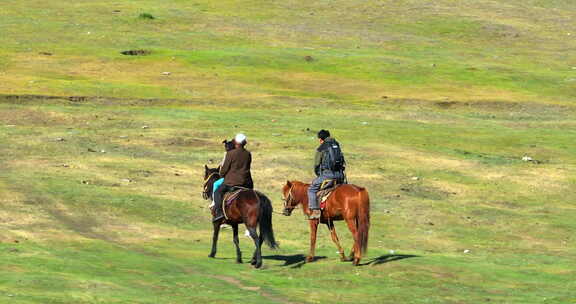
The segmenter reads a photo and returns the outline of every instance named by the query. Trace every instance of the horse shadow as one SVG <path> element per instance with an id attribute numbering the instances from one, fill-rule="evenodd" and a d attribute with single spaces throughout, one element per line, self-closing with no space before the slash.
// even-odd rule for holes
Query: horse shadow
<path id="1" fill-rule="evenodd" d="M 271 260 L 282 261 L 285 263 L 280 267 L 301 268 L 306 262 L 306 256 L 302 254 L 297 254 L 293 255 L 271 255 L 261 257 L 264 259 Z M 386 254 L 378 257 L 373 258 L 363 263 L 359 264 L 359 266 L 367 266 L 369 265 L 374 266 L 404 259 L 421 257 L 417 255 L 401 254 Z M 325 256 L 315 256 L 314 261 L 328 258 Z"/>
<path id="2" fill-rule="evenodd" d="M 306 264 L 306 256 L 302 254 L 297 254 L 293 255 L 274 255 L 264 256 L 261 258 L 271 260 L 284 261 L 284 265 L 281 265 L 282 267 L 299 268 Z M 315 261 L 328 258 L 325 256 L 316 256 L 313 261 Z"/>
<path id="3" fill-rule="evenodd" d="M 386 254 L 375 258 L 373 258 L 364 263 L 360 263 L 359 266 L 365 266 L 369 265 L 373 266 L 387 263 L 391 262 L 405 259 L 409 258 L 412 258 L 421 257 L 417 255 L 399 254 Z"/>

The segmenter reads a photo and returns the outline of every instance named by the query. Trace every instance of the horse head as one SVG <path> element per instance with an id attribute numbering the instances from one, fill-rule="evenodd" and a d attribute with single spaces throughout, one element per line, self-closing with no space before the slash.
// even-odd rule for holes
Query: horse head
<path id="1" fill-rule="evenodd" d="M 205 170 L 203 188 L 203 194 L 202 194 L 204 199 L 207 200 L 212 198 L 212 194 L 213 186 L 214 182 L 220 178 L 219 169 L 221 168 L 209 168 L 206 164 L 205 166 Z"/>
<path id="2" fill-rule="evenodd" d="M 283 191 L 284 209 L 282 214 L 286 216 L 290 216 L 292 212 L 300 202 L 294 197 L 295 193 L 296 190 L 294 188 L 298 185 L 294 182 L 288 181 L 287 182 L 283 187 Z"/>

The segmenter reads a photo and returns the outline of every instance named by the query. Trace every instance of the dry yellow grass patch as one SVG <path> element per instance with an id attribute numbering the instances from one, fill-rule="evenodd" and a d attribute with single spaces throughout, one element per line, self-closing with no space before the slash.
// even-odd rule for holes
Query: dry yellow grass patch
<path id="1" fill-rule="evenodd" d="M 570 174 L 576 170 L 569 172 L 550 167 L 536 166 L 538 167 L 527 168 L 509 175 L 506 178 L 511 181 L 523 186 L 522 188 L 530 191 L 545 192 L 555 194 L 559 194 L 564 192 L 573 191 L 569 183 Z"/>
<path id="2" fill-rule="evenodd" d="M 468 186 L 460 183 L 456 183 L 445 181 L 433 179 L 426 179 L 426 183 L 431 185 L 436 188 L 444 192 L 454 194 L 460 197 L 470 197 L 474 191 Z"/>
<path id="3" fill-rule="evenodd" d="M 445 156 L 435 153 L 427 153 L 399 146 L 377 144 L 378 148 L 370 151 L 371 154 L 375 154 L 379 157 L 387 158 L 406 163 L 410 163 L 410 167 L 420 167 L 435 170 L 450 170 L 462 172 L 467 174 L 471 174 L 480 168 L 480 166 L 471 161 L 447 158 Z"/>
<path id="4" fill-rule="evenodd" d="M 21 126 L 53 126 L 73 124 L 79 120 L 76 118 L 52 111 L 42 111 L 31 108 L 25 108 L 18 108 L 0 109 L 0 123 L 5 124 Z"/>
<path id="5" fill-rule="evenodd" d="M 26 198 L 23 194 L 8 190 L 0 184 L 0 190 L 3 196 L 0 199 L 0 228 L 4 233 L 0 235 L 0 241 L 10 242 L 14 240 L 45 240 L 60 239 L 79 240 L 80 238 L 61 229 L 58 223 L 46 210 L 47 206 L 43 202 L 27 203 Z"/>

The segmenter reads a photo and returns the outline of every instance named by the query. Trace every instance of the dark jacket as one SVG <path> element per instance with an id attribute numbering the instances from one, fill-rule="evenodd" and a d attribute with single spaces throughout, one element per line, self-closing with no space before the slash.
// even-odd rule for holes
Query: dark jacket
<path id="1" fill-rule="evenodd" d="M 243 148 L 241 147 L 228 151 L 225 157 L 225 159 L 220 169 L 220 175 L 224 177 L 224 184 L 230 186 L 241 186 L 249 188 L 253 188 L 253 183 L 250 170 L 251 164 L 251 153 Z"/>
<path id="2" fill-rule="evenodd" d="M 331 171 L 328 173 L 334 173 L 328 168 L 323 168 L 324 162 L 325 154 L 328 153 L 328 146 L 332 143 L 337 142 L 334 138 L 330 137 L 329 137 L 324 140 L 324 142 L 317 148 L 315 156 L 314 170 L 316 175 L 319 176 L 324 172 L 327 171 Z"/>

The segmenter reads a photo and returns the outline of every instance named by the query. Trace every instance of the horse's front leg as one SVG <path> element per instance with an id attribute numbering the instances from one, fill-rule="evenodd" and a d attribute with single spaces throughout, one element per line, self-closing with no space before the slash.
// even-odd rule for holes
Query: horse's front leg
<path id="1" fill-rule="evenodd" d="M 310 262 L 314 261 L 315 252 L 315 248 L 317 235 L 317 230 L 319 222 L 319 221 L 320 220 L 317 219 L 313 220 L 309 220 L 310 224 L 310 248 L 309 253 L 306 259 L 306 262 Z"/>
<path id="2" fill-rule="evenodd" d="M 236 262 L 238 263 L 242 263 L 242 254 L 239 246 L 238 229 L 238 224 L 232 224 L 233 232 L 233 241 L 235 245 L 236 249 L 236 253 L 237 257 Z"/>
<path id="3" fill-rule="evenodd" d="M 213 223 L 213 232 L 212 247 L 211 252 L 209 255 L 210 258 L 214 258 L 216 254 L 217 248 L 217 244 L 220 227 L 221 222 L 219 221 L 215 223 Z"/>
<path id="4" fill-rule="evenodd" d="M 345 257 L 344 251 L 341 246 L 335 228 L 333 221 L 330 220 L 327 224 L 331 234 L 331 237 L 333 241 L 337 247 L 340 256 L 340 260 L 343 261 L 347 261 L 352 260 Z"/>

